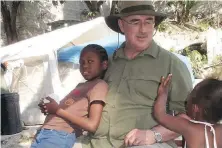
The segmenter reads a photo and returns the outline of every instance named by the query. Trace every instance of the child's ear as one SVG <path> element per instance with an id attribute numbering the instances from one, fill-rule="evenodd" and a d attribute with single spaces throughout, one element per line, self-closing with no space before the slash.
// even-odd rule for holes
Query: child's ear
<path id="1" fill-rule="evenodd" d="M 200 108 L 199 110 L 199 107 L 195 104 L 192 105 L 193 111 L 194 112 L 196 113 L 199 112 Z"/>
<path id="2" fill-rule="evenodd" d="M 200 117 L 198 117 L 200 113 L 200 107 L 199 109 L 198 105 L 194 104 L 192 104 L 192 110 L 193 114 L 192 112 L 193 116 L 192 114 L 193 117 L 192 117 L 195 121 L 197 117 L 198 118 Z"/>
<path id="3" fill-rule="evenodd" d="M 106 70 L 108 67 L 108 61 L 104 61 L 103 60 L 102 65 L 103 70 Z"/>
<path id="4" fill-rule="evenodd" d="M 200 108 L 195 104 L 194 105 L 194 111 L 199 112 L 200 112 Z"/>

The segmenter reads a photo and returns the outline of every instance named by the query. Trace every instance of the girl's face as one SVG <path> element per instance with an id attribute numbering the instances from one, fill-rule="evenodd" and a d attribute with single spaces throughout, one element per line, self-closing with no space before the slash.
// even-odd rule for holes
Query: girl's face
<path id="1" fill-rule="evenodd" d="M 103 72 L 107 67 L 107 61 L 101 62 L 99 55 L 93 48 L 88 48 L 90 49 L 84 49 L 81 54 L 79 64 L 80 62 L 80 71 L 82 75 L 84 78 L 85 79 L 89 81 L 90 80 L 97 79 L 95 78 L 100 78 Z"/>

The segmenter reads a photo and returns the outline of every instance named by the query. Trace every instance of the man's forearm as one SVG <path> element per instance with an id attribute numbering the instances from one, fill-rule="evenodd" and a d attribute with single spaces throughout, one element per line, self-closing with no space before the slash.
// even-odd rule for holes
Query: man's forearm
<path id="1" fill-rule="evenodd" d="M 176 138 L 180 136 L 179 134 L 169 130 L 166 128 L 160 125 L 154 127 L 151 129 L 153 129 L 162 135 L 162 141 L 165 142 Z"/>
<path id="2" fill-rule="evenodd" d="M 152 128 L 153 129 L 162 135 L 162 141 L 164 142 L 175 139 L 176 138 L 180 136 L 179 134 L 169 130 L 161 125 L 159 125 Z M 190 120 L 191 119 L 187 116 L 188 115 L 182 114 L 177 115 L 183 118 Z"/>

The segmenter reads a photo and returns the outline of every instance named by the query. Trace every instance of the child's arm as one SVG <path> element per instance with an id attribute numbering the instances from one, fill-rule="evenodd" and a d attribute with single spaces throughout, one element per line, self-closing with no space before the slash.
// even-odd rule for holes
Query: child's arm
<path id="1" fill-rule="evenodd" d="M 63 118 L 68 120 L 72 123 L 90 132 L 95 132 L 98 127 L 100 120 L 103 108 L 104 105 L 101 103 L 94 103 L 96 104 L 91 104 L 90 107 L 89 114 L 89 118 L 83 117 L 78 116 L 70 113 L 63 109 L 59 108 L 56 113 L 57 115 L 62 117 Z"/>
<path id="2" fill-rule="evenodd" d="M 106 96 L 107 90 L 108 92 L 108 87 L 106 83 L 104 81 L 97 83 L 91 91 L 90 93 L 93 94 L 89 96 L 90 101 L 91 100 L 93 100 L 94 101 L 90 102 L 89 111 L 89 117 L 83 117 L 72 114 L 61 108 L 59 106 L 53 99 L 47 98 L 50 102 L 51 103 L 46 104 L 46 110 L 47 108 L 49 113 L 55 113 L 59 116 L 82 128 L 90 132 L 95 132 L 99 125 L 100 121 L 100 120 L 105 102 L 103 101 Z"/>
<path id="3" fill-rule="evenodd" d="M 154 105 L 154 115 L 158 122 L 162 125 L 170 130 L 174 131 L 180 134 L 185 136 L 186 135 L 192 130 L 192 123 L 188 120 L 178 116 L 173 116 L 166 113 L 166 106 L 168 94 L 168 89 L 172 74 L 170 74 L 165 80 L 162 76 L 161 81 L 161 83 L 158 90 L 158 95 Z"/>

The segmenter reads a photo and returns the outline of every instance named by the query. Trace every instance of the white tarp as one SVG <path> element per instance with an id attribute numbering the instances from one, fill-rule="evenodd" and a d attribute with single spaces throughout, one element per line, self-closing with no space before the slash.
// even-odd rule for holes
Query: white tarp
<path id="1" fill-rule="evenodd" d="M 222 29 L 217 29 L 209 28 L 207 34 L 207 50 L 208 64 L 211 65 L 213 61 L 213 60 L 216 56 L 221 55 L 222 57 Z"/>
<path id="2" fill-rule="evenodd" d="M 89 41 L 92 40 L 96 40 L 105 36 L 109 33 L 113 32 L 105 26 L 105 22 L 103 17 L 100 17 L 93 20 L 60 29 L 31 38 L 8 46 L 2 47 L 0 50 L 0 56 L 1 62 L 12 60 L 15 60 L 27 57 L 37 56 L 44 55 L 57 50 L 61 47 L 70 42 L 78 38 L 79 41 L 81 35 L 83 40 L 87 37 Z M 86 33 L 90 30 L 96 30 L 98 36 L 97 38 L 95 33 L 94 31 L 93 34 Z M 95 29 L 95 27 L 98 27 L 99 25 L 101 30 Z M 82 35 L 85 33 L 84 37 Z"/>

